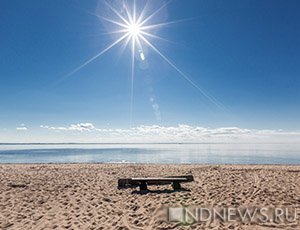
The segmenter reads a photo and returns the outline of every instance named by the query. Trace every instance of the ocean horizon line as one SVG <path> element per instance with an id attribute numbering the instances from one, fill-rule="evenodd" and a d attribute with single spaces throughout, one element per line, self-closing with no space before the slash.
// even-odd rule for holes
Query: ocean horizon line
<path id="1" fill-rule="evenodd" d="M 193 144 L 300 144 L 297 142 L 101 142 L 90 142 L 92 143 L 86 142 L 7 142 L 9 143 L 4 142 L 0 144 L 1 145 L 109 145 L 113 144 L 118 145 L 130 145 L 135 144 L 140 145 L 159 144 L 157 145 L 166 144 L 180 144 L 184 145 Z"/>

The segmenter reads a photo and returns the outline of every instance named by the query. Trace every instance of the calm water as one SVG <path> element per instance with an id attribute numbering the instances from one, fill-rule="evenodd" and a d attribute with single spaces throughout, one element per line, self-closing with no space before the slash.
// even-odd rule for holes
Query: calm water
<path id="1" fill-rule="evenodd" d="M 113 144 L 91 145 L 77 145 L 0 145 L 0 163 L 64 163 L 113 162 L 152 163 L 199 163 L 222 164 L 300 164 L 300 144 L 207 144 L 129 144 Z"/>

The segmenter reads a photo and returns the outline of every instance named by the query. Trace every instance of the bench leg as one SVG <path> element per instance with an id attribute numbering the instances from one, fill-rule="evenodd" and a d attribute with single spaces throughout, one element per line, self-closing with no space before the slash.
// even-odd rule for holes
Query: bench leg
<path id="1" fill-rule="evenodd" d="M 174 190 L 178 190 L 181 189 L 181 186 L 179 182 L 178 181 L 174 181 L 172 184 L 172 186 Z"/>
<path id="2" fill-rule="evenodd" d="M 144 181 L 142 181 L 139 186 L 140 187 L 140 191 L 145 190 L 147 190 L 147 183 Z"/>

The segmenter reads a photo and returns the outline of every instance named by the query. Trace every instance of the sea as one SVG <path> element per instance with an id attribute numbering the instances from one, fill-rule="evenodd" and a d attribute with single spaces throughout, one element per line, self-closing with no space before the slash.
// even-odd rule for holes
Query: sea
<path id="1" fill-rule="evenodd" d="M 300 164 L 300 143 L 296 143 L 284 144 L 280 143 L 276 144 L 248 144 L 205 143 L 193 144 L 183 144 L 179 143 L 165 144 L 121 144 L 117 143 L 113 144 L 68 144 L 0 144 L 0 163 L 95 163 L 144 163 L 167 164 L 262 164 L 291 164 L 296 165 Z"/>

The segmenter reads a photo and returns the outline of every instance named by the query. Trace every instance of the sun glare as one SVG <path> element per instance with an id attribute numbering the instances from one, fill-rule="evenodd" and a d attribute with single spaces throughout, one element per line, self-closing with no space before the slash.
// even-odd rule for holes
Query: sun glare
<path id="1" fill-rule="evenodd" d="M 154 29 L 160 28 L 172 24 L 183 21 L 184 20 L 171 21 L 159 23 L 156 24 L 151 22 L 154 17 L 157 18 L 159 12 L 168 5 L 170 1 L 164 4 L 156 10 L 151 12 L 147 12 L 147 7 L 144 7 L 142 11 L 138 12 L 137 13 L 135 0 L 133 0 L 132 8 L 125 3 L 123 6 L 125 10 L 119 10 L 115 8 L 107 2 L 105 0 L 104 2 L 112 12 L 109 18 L 99 15 L 95 15 L 100 19 L 118 27 L 118 29 L 108 32 L 108 34 L 116 34 L 120 36 L 112 43 L 97 54 L 76 68 L 64 77 L 70 76 L 96 59 L 118 44 L 124 43 L 124 49 L 129 45 L 131 52 L 131 114 L 132 116 L 133 94 L 133 87 L 135 68 L 135 60 L 138 56 L 140 61 L 144 62 L 146 58 L 144 51 L 145 46 L 149 47 L 180 74 L 180 75 L 214 104 L 222 109 L 223 105 L 205 91 L 199 86 L 188 76 L 182 71 L 168 58 L 152 43 L 151 39 L 157 39 L 163 41 L 169 41 L 154 33 Z"/>
<path id="2" fill-rule="evenodd" d="M 133 23 L 129 25 L 128 26 L 127 30 L 129 34 L 129 35 L 134 36 L 139 36 L 141 33 L 141 26 L 139 24 Z"/>

